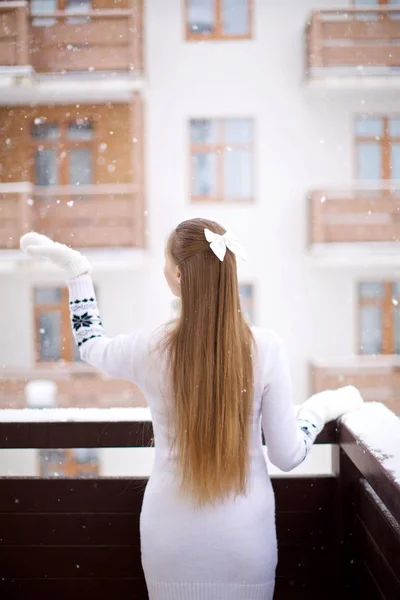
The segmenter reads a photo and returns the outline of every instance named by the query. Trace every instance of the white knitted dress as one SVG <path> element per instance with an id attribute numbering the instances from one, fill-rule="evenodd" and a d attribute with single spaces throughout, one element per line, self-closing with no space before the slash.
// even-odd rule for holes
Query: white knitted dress
<path id="1" fill-rule="evenodd" d="M 254 405 L 251 426 L 251 473 L 247 495 L 212 507 L 195 510 L 188 499 L 180 496 L 174 457 L 170 450 L 167 422 L 167 408 L 170 398 L 166 380 L 164 358 L 156 348 L 161 330 L 151 333 L 143 331 L 110 339 L 105 337 L 98 312 L 91 277 L 84 275 L 69 282 L 71 315 L 74 332 L 83 360 L 113 376 L 124 378 L 139 385 L 146 395 L 151 411 L 155 437 L 155 464 L 145 492 L 140 521 L 142 560 L 150 600 L 273 600 L 277 554 L 274 496 L 261 446 L 261 424 L 263 429 L 270 461 L 282 470 L 291 470 L 304 459 L 317 434 L 317 426 L 309 420 L 297 421 L 292 406 L 289 372 L 283 344 L 275 334 L 261 329 L 253 329 L 257 347 L 254 386 Z"/>

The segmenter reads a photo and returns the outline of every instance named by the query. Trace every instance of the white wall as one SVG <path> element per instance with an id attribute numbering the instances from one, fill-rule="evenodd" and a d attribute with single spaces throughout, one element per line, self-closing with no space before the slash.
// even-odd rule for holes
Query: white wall
<path id="1" fill-rule="evenodd" d="M 180 220 L 194 216 L 207 216 L 234 230 L 241 237 L 250 258 L 241 269 L 242 280 L 256 282 L 257 325 L 273 328 L 283 336 L 288 346 L 294 379 L 295 401 L 300 402 L 308 393 L 308 360 L 314 358 L 353 354 L 356 348 L 356 284 L 358 280 L 378 275 L 367 269 L 324 269 L 313 265 L 306 252 L 308 221 L 306 191 L 314 187 L 350 183 L 353 176 L 353 115 L 365 111 L 391 112 L 398 108 L 398 93 L 380 90 L 309 89 L 304 82 L 304 33 L 307 16 L 315 5 L 315 0 L 255 1 L 255 38 L 251 41 L 194 43 L 185 41 L 181 0 L 151 0 L 147 3 L 145 18 L 145 49 L 147 80 L 145 92 L 147 185 L 149 220 L 149 256 L 144 267 L 127 272 L 94 271 L 103 319 L 110 335 L 144 326 L 155 326 L 170 317 L 170 294 L 162 276 L 164 242 L 169 232 Z M 252 117 L 255 122 L 255 203 L 250 206 L 191 205 L 188 200 L 189 186 L 188 120 L 193 117 Z M 0 275 L 0 366 L 33 366 L 33 310 L 30 289 L 39 276 L 18 270 L 13 275 Z M 318 7 L 344 6 L 337 0 L 318 1 Z"/>

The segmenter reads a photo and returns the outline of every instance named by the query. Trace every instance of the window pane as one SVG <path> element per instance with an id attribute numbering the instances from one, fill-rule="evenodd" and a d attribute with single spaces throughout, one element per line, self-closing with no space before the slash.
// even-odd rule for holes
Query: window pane
<path id="1" fill-rule="evenodd" d="M 394 342 L 395 354 L 400 354 L 400 307 L 398 306 L 399 307 L 394 307 L 394 335 L 395 337 Z"/>
<path id="2" fill-rule="evenodd" d="M 192 194 L 196 196 L 215 196 L 217 192 L 216 178 L 217 170 L 217 158 L 216 154 L 210 153 L 197 153 L 192 156 L 193 166 Z"/>
<path id="3" fill-rule="evenodd" d="M 248 0 L 222 0 L 222 15 L 223 31 L 225 34 L 236 35 L 245 35 L 249 33 L 249 19 Z"/>
<path id="4" fill-rule="evenodd" d="M 224 120 L 224 141 L 227 143 L 251 143 L 253 139 L 253 121 L 248 119 L 246 120 L 234 119 L 236 120 Z"/>
<path id="5" fill-rule="evenodd" d="M 32 138 L 35 140 L 48 140 L 57 139 L 59 136 L 59 128 L 56 124 L 46 123 L 35 123 L 32 128 Z"/>
<path id="6" fill-rule="evenodd" d="M 239 287 L 239 291 L 241 303 L 241 307 L 247 320 L 251 323 L 255 322 L 254 321 L 254 286 L 251 284 L 241 284 Z"/>
<path id="7" fill-rule="evenodd" d="M 356 132 L 357 136 L 369 137 L 372 136 L 382 136 L 384 132 L 384 124 L 382 118 L 372 117 L 370 118 L 366 117 L 356 119 Z"/>
<path id="8" fill-rule="evenodd" d="M 56 151 L 51 149 L 42 149 L 35 152 L 35 184 L 39 186 L 50 186 L 58 184 L 58 177 L 57 158 Z"/>
<path id="9" fill-rule="evenodd" d="M 66 6 L 66 12 L 82 13 L 86 13 L 90 12 L 91 8 L 91 0 L 68 0 Z M 70 24 L 76 24 L 85 23 L 90 21 L 90 17 L 77 17 L 73 16 L 75 17 L 70 17 L 65 21 Z"/>
<path id="10" fill-rule="evenodd" d="M 377 282 L 369 282 L 365 283 L 361 283 L 359 287 L 360 296 L 363 298 L 370 298 L 383 297 L 384 293 L 384 284 Z"/>
<path id="11" fill-rule="evenodd" d="M 252 188 L 252 155 L 250 151 L 246 150 L 238 150 L 224 151 L 224 195 L 229 199 L 251 199 L 253 191 Z"/>
<path id="12" fill-rule="evenodd" d="M 359 143 L 357 147 L 358 173 L 358 178 L 366 180 L 369 179 L 377 180 L 381 179 L 382 173 L 382 158 L 381 145 L 377 143 Z"/>
<path id="13" fill-rule="evenodd" d="M 390 136 L 395 137 L 399 136 L 400 138 L 400 118 L 396 117 L 397 118 L 393 118 L 389 119 L 389 132 Z"/>
<path id="14" fill-rule="evenodd" d="M 32 16 L 39 14 L 51 14 L 57 11 L 57 0 L 31 0 L 30 5 L 30 11 Z M 57 23 L 56 19 L 50 18 L 35 18 L 31 21 L 33 26 L 51 26 Z"/>
<path id="15" fill-rule="evenodd" d="M 91 185 L 93 180 L 92 173 L 92 151 L 88 148 L 78 148 L 70 151 L 69 158 L 69 185 Z"/>
<path id="16" fill-rule="evenodd" d="M 391 178 L 393 179 L 400 180 L 400 143 L 392 143 L 391 150 Z"/>
<path id="17" fill-rule="evenodd" d="M 89 448 L 77 448 L 72 451 L 73 457 L 78 464 L 91 463 L 91 462 L 96 463 L 98 460 L 98 456 L 97 449 Z"/>
<path id="18" fill-rule="evenodd" d="M 39 316 L 39 352 L 41 360 L 59 360 L 61 356 L 60 349 L 61 316 L 59 310 L 46 313 L 41 313 Z"/>
<path id="19" fill-rule="evenodd" d="M 361 347 L 360 349 L 362 354 L 377 354 L 381 353 L 382 347 L 382 310 L 380 307 L 372 306 L 363 306 L 360 311 L 361 323 Z"/>
<path id="20" fill-rule="evenodd" d="M 61 301 L 61 289 L 57 287 L 53 288 L 36 288 L 34 294 L 34 300 L 35 304 L 59 304 Z"/>
<path id="21" fill-rule="evenodd" d="M 195 34 L 209 34 L 213 32 L 215 28 L 215 23 L 214 0 L 188 0 L 188 25 L 191 32 Z"/>
<path id="22" fill-rule="evenodd" d="M 91 140 L 93 137 L 93 131 L 92 124 L 88 121 L 83 119 L 68 125 L 68 139 L 73 140 Z"/>
<path id="23" fill-rule="evenodd" d="M 47 450 L 39 450 L 39 462 L 40 476 L 43 477 L 61 476 L 66 474 L 66 460 L 67 454 L 65 450 L 45 449 Z"/>
<path id="24" fill-rule="evenodd" d="M 190 127 L 191 143 L 217 143 L 217 122 L 214 120 L 191 120 Z"/>
<path id="25" fill-rule="evenodd" d="M 389 13 L 389 18 L 391 18 L 393 20 L 400 20 L 400 12 L 395 12 L 397 13 Z M 396 6 L 400 6 L 400 0 L 389 0 L 388 3 L 389 5 Z"/>
<path id="26" fill-rule="evenodd" d="M 396 298 L 400 298 L 400 282 L 397 282 L 393 283 L 393 292 L 392 292 L 394 297 Z"/>

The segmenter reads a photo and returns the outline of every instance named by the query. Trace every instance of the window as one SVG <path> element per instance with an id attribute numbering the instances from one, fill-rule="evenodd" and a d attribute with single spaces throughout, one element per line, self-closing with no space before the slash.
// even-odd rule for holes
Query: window
<path id="1" fill-rule="evenodd" d="M 396 7 L 400 6 L 400 0 L 353 0 L 354 6 L 361 9 L 364 8 L 368 8 L 369 9 L 374 7 L 391 6 Z M 364 12 L 366 13 L 356 15 L 356 20 L 361 20 L 368 21 L 375 20 L 373 21 L 379 20 L 383 21 L 388 20 L 400 20 L 400 12 L 398 13 L 390 12 L 386 13 Z"/>
<path id="2" fill-rule="evenodd" d="M 41 477 L 96 477 L 99 472 L 99 465 L 98 450 L 89 448 L 79 448 L 75 449 L 69 449 L 39 450 L 39 471 Z"/>
<path id="3" fill-rule="evenodd" d="M 239 284 L 239 290 L 241 305 L 244 315 L 250 324 L 254 324 L 255 318 L 254 295 L 254 284 Z"/>
<path id="4" fill-rule="evenodd" d="M 68 289 L 59 287 L 36 287 L 34 290 L 34 313 L 36 360 L 39 362 L 50 362 L 62 360 L 67 361 L 79 361 L 80 358 L 78 349 L 73 338 L 70 322 Z"/>
<path id="5" fill-rule="evenodd" d="M 383 116 L 367 116 L 357 118 L 355 124 L 356 146 L 356 164 L 357 178 L 365 180 L 369 179 L 372 180 L 400 179 L 400 116 L 387 117 Z"/>
<path id="6" fill-rule="evenodd" d="M 242 39 L 251 38 L 252 34 L 252 0 L 186 0 L 186 39 L 191 40 Z"/>
<path id="7" fill-rule="evenodd" d="M 249 202 L 253 200 L 253 121 L 249 119 L 222 119 L 218 120 L 194 119 L 190 121 L 191 186 L 191 200 L 195 202 Z"/>
<path id="8" fill-rule="evenodd" d="M 400 354 L 400 282 L 364 282 L 359 285 L 359 347 L 361 354 Z"/>
<path id="9" fill-rule="evenodd" d="M 86 117 L 71 122 L 63 123 L 48 123 L 46 119 L 35 119 L 31 135 L 34 148 L 34 183 L 39 186 L 72 185 L 89 185 L 94 181 L 93 164 L 93 144 L 94 134 L 92 125 Z"/>
<path id="10" fill-rule="evenodd" d="M 57 18 L 49 16 L 57 12 L 65 11 L 67 13 L 88 13 L 91 9 L 91 0 L 31 0 L 30 4 L 31 14 L 34 18 L 32 20 L 32 25 L 38 27 L 48 27 L 57 24 Z M 88 22 L 90 18 L 82 16 L 72 16 L 62 21 L 71 24 L 78 24 Z M 36 17 L 35 15 L 41 15 Z M 44 15 L 49 15 L 48 17 Z"/>

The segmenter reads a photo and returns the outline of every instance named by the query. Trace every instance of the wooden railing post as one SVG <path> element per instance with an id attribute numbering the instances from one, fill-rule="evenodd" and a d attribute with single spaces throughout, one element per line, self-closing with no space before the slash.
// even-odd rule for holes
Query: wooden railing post
<path id="1" fill-rule="evenodd" d="M 142 47 L 143 27 L 143 4 L 142 0 L 131 0 L 130 5 L 131 14 L 130 14 L 128 27 L 129 53 L 130 69 L 139 75 L 143 68 L 143 51 Z"/>
<path id="2" fill-rule="evenodd" d="M 145 176 L 144 149 L 144 128 L 143 101 L 139 93 L 135 93 L 132 98 L 131 103 L 131 125 L 130 130 L 132 154 L 132 179 L 135 189 L 134 200 L 133 198 L 134 206 L 135 236 L 134 242 L 136 247 L 144 248 L 146 244 L 145 227 L 146 229 L 145 206 L 145 192 L 144 188 Z"/>
<path id="3" fill-rule="evenodd" d="M 16 25 L 17 29 L 16 54 L 16 63 L 18 66 L 27 65 L 29 64 L 29 41 L 28 18 L 28 9 L 26 5 L 16 7 Z"/>
<path id="4" fill-rule="evenodd" d="M 32 226 L 32 209 L 28 201 L 30 200 L 30 196 L 29 192 L 25 191 L 20 193 L 19 198 L 19 230 L 21 236 L 30 231 Z"/>
<path id="5" fill-rule="evenodd" d="M 326 241 L 325 229 L 324 222 L 324 203 L 326 202 L 326 198 L 321 192 L 313 191 L 309 197 L 311 221 L 310 230 L 311 235 L 310 236 L 310 243 L 322 243 Z"/>
<path id="6" fill-rule="evenodd" d="M 308 69 L 315 68 L 324 67 L 323 54 L 323 22 L 319 12 L 313 12 L 311 16 L 308 32 Z"/>

